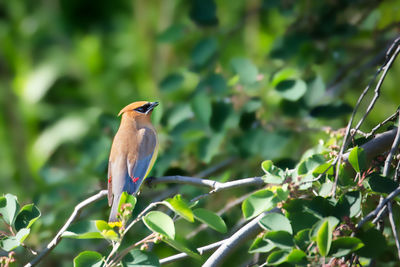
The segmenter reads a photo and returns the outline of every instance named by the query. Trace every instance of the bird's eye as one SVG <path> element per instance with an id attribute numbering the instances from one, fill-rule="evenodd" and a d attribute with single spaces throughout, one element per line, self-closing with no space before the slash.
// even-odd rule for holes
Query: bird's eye
<path id="1" fill-rule="evenodd" d="M 145 113 L 146 111 L 146 109 L 142 106 L 143 107 L 136 108 L 135 111 L 137 111 L 141 113 Z"/>

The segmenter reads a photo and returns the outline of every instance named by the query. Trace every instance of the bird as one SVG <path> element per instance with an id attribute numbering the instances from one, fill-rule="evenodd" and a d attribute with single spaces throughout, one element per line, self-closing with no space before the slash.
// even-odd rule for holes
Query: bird
<path id="1" fill-rule="evenodd" d="M 113 140 L 110 153 L 108 165 L 108 203 L 111 208 L 109 222 L 117 222 L 121 221 L 117 217 L 120 199 L 123 192 L 133 195 L 136 195 L 141 185 L 153 166 L 158 153 L 158 141 L 156 131 L 150 120 L 153 109 L 159 104 L 158 102 L 138 101 L 125 106 L 119 113 L 118 117 L 122 115 L 119 128 Z"/>

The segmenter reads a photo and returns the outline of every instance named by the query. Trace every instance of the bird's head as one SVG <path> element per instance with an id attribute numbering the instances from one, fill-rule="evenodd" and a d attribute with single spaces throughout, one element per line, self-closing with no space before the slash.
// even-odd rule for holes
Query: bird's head
<path id="1" fill-rule="evenodd" d="M 158 102 L 138 101 L 130 104 L 125 107 L 119 112 L 118 116 L 122 115 L 120 114 L 125 114 L 129 117 L 149 116 L 152 112 L 155 107 L 159 104 Z"/>

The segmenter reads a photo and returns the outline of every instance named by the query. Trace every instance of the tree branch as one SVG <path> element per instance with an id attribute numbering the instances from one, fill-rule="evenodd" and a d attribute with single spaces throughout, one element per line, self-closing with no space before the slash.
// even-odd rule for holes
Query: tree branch
<path id="1" fill-rule="evenodd" d="M 213 193 L 224 190 L 239 187 L 253 185 L 262 185 L 265 183 L 261 177 L 254 177 L 241 179 L 227 182 L 223 183 L 217 181 L 193 177 L 183 176 L 175 175 L 177 176 L 167 176 L 156 178 L 152 177 L 146 179 L 146 185 L 150 186 L 163 183 L 170 183 L 187 184 L 204 187 L 211 189 Z"/>
<path id="2" fill-rule="evenodd" d="M 240 229 L 229 238 L 225 240 L 225 242 L 213 253 L 203 265 L 203 267 L 213 267 L 220 266 L 228 255 L 231 253 L 239 246 L 248 239 L 252 237 L 258 233 L 261 229 L 258 223 L 266 214 L 275 212 L 279 212 L 280 210 L 279 208 L 275 208 L 271 210 L 263 213 L 252 220 Z"/>
<path id="3" fill-rule="evenodd" d="M 59 231 L 53 239 L 40 254 L 36 257 L 30 262 L 25 265 L 25 267 L 35 266 L 37 264 L 54 249 L 61 240 L 62 239 L 62 235 L 74 221 L 79 215 L 79 213 L 82 209 L 91 204 L 103 198 L 107 195 L 107 190 L 101 190 L 101 191 L 76 205 L 71 215 L 67 221 L 64 225 Z"/>
<path id="4" fill-rule="evenodd" d="M 185 253 L 180 253 L 162 259 L 160 260 L 160 264 L 168 264 L 185 258 L 189 256 Z M 199 248 L 197 248 L 197 250 L 199 253 L 201 255 L 210 250 L 212 250 L 219 247 L 225 242 L 229 239 L 225 239 L 225 240 L 218 241 L 218 242 L 207 245 Z"/>
<path id="5" fill-rule="evenodd" d="M 372 211 L 358 223 L 356 228 L 359 229 L 361 228 L 363 224 L 375 217 L 380 213 L 381 209 L 383 209 L 389 201 L 390 201 L 398 195 L 400 194 L 400 185 L 398 188 L 393 191 L 384 199 L 382 201 L 375 209 L 375 210 Z"/>

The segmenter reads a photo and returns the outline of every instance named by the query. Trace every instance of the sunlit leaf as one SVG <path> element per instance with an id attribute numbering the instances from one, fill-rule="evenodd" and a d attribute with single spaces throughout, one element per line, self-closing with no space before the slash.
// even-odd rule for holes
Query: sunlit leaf
<path id="1" fill-rule="evenodd" d="M 348 160 L 354 169 L 355 171 L 359 173 L 365 169 L 366 165 L 366 156 L 364 150 L 365 149 L 360 148 L 357 146 L 355 146 L 350 152 Z"/>
<path id="2" fill-rule="evenodd" d="M 82 239 L 93 239 L 104 238 L 99 231 L 96 225 L 96 221 L 83 221 L 76 223 L 69 227 L 62 235 L 62 236 L 67 238 Z"/>
<path id="3" fill-rule="evenodd" d="M 263 189 L 263 190 L 258 191 L 249 196 L 242 204 L 242 210 L 243 214 L 246 219 L 250 219 L 273 207 L 275 203 L 274 203 L 273 199 L 275 194 L 271 191 L 267 189 Z"/>
<path id="4" fill-rule="evenodd" d="M 97 252 L 93 251 L 84 251 L 79 254 L 79 255 L 75 257 L 73 261 L 74 263 L 74 267 L 101 267 L 103 264 L 102 258 L 103 258 L 101 254 Z"/>
<path id="5" fill-rule="evenodd" d="M 305 93 L 307 89 L 307 86 L 305 82 L 299 79 L 295 80 L 285 80 L 279 83 L 276 87 L 277 92 L 285 99 L 291 101 L 296 101 L 300 99 Z"/>
<path id="6" fill-rule="evenodd" d="M 316 241 L 319 252 L 322 256 L 326 256 L 329 253 L 332 241 L 332 232 L 330 229 L 328 220 L 326 220 L 321 226 L 318 231 Z"/>
<path id="7" fill-rule="evenodd" d="M 345 256 L 352 252 L 357 250 L 363 247 L 364 245 L 360 239 L 353 237 L 338 237 L 337 239 L 333 240 L 330 253 L 333 257 L 337 257 L 337 258 Z"/>
<path id="8" fill-rule="evenodd" d="M 121 207 L 121 206 L 125 204 L 129 204 L 129 206 L 125 205 L 125 206 L 130 208 L 128 208 L 131 212 L 134 209 L 137 201 L 136 197 L 132 195 L 127 193 L 128 192 L 122 192 L 119 203 L 118 210 L 120 212 L 122 212 Z"/>
<path id="9" fill-rule="evenodd" d="M 168 206 L 174 211 L 185 219 L 191 222 L 194 222 L 194 218 L 192 210 L 190 208 L 188 203 L 178 194 L 179 195 L 175 195 L 173 198 L 169 198 L 165 200 L 169 205 Z"/>
<path id="10" fill-rule="evenodd" d="M 260 226 L 263 228 L 267 230 L 274 231 L 285 231 L 291 234 L 293 233 L 291 225 L 289 220 L 283 215 L 279 213 L 269 213 L 264 216 L 259 222 Z"/>
<path id="11" fill-rule="evenodd" d="M 225 223 L 222 218 L 215 213 L 209 210 L 201 208 L 199 208 L 192 211 L 196 219 L 206 224 L 211 228 L 217 231 L 222 233 L 226 233 L 227 232 L 227 228 Z"/>
<path id="12" fill-rule="evenodd" d="M 2 219 L 9 225 L 13 226 L 19 209 L 19 205 L 17 199 L 17 197 L 11 194 L 6 194 L 5 196 L 0 198 L 0 214 L 2 215 Z"/>
<path id="13" fill-rule="evenodd" d="M 151 230 L 155 232 L 159 233 L 169 238 L 170 239 L 174 239 L 175 235 L 175 228 L 173 220 L 166 214 L 162 212 L 158 211 L 151 211 L 144 216 L 143 219 L 144 224 Z"/>

